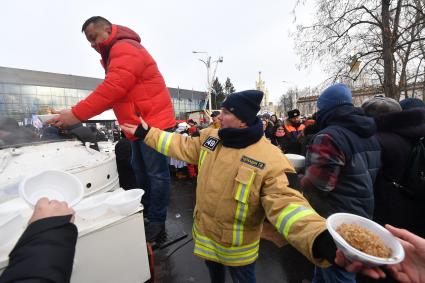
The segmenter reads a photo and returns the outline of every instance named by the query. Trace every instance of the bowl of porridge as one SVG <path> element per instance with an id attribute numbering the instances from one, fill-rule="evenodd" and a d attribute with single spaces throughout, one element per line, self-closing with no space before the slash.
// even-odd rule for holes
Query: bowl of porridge
<path id="1" fill-rule="evenodd" d="M 336 245 L 344 254 L 346 258 L 352 261 L 360 261 L 370 267 L 384 265 L 396 264 L 400 262 L 404 259 L 404 251 L 399 241 L 390 232 L 380 225 L 373 221 L 357 215 L 346 213 L 337 213 L 328 217 L 326 223 L 328 230 L 333 238 Z"/>

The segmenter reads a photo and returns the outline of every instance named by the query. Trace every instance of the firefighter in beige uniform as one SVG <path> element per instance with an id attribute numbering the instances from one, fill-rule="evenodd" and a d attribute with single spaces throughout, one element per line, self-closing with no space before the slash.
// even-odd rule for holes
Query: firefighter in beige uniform
<path id="1" fill-rule="evenodd" d="M 336 249 L 327 232 L 324 219 L 315 212 L 300 193 L 288 187 L 288 181 L 284 172 L 294 172 L 293 168 L 280 150 L 263 137 L 262 122 L 256 117 L 263 94 L 259 91 L 245 91 L 230 95 L 223 103 L 220 117 L 222 125 L 228 128 L 202 130 L 199 137 L 186 137 L 140 125 L 136 128 L 126 124 L 122 129 L 131 132 L 144 139 L 145 143 L 165 155 L 194 164 L 198 164 L 199 170 L 197 186 L 197 197 L 194 215 L 193 236 L 195 244 L 194 254 L 206 260 L 213 282 L 225 282 L 220 280 L 214 281 L 217 275 L 210 264 L 216 264 L 233 267 L 253 266 L 258 256 L 260 236 L 265 216 L 270 221 L 289 243 L 315 264 L 321 266 L 329 266 L 329 262 L 323 258 L 333 260 Z M 239 280 L 243 282 L 255 282 L 254 266 L 242 275 Z M 321 250 L 332 251 L 329 255 L 320 254 Z M 237 278 L 238 274 L 232 274 L 232 278 Z M 320 247 L 325 245 L 330 245 L 333 247 Z M 318 237 L 322 241 L 315 241 Z"/>

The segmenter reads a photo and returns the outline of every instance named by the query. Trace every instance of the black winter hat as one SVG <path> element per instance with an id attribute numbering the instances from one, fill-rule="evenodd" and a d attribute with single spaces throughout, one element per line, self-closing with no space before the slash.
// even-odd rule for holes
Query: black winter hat
<path id="1" fill-rule="evenodd" d="M 270 114 L 266 113 L 265 112 L 262 116 L 263 120 L 264 119 L 270 120 L 271 116 Z"/>
<path id="2" fill-rule="evenodd" d="M 300 116 L 300 111 L 298 109 L 294 109 L 287 112 L 287 114 L 289 119 Z"/>
<path id="3" fill-rule="evenodd" d="M 403 110 L 408 110 L 414 108 L 421 108 L 425 107 L 425 103 L 421 100 L 416 98 L 407 98 L 401 101 L 400 100 L 400 104 Z"/>
<path id="4" fill-rule="evenodd" d="M 263 97 L 263 92 L 256 90 L 248 90 L 246 91 L 236 92 L 229 95 L 223 102 L 221 106 L 228 110 L 248 125 L 254 124 L 257 114 L 260 109 L 260 105 Z"/>

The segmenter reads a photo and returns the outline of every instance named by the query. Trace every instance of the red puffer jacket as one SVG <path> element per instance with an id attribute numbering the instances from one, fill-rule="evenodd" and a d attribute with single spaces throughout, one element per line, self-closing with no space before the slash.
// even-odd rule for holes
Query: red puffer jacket
<path id="1" fill-rule="evenodd" d="M 138 114 L 151 126 L 162 129 L 170 128 L 175 126 L 175 121 L 173 108 L 169 93 L 164 80 L 154 60 L 144 47 L 140 43 L 140 37 L 133 31 L 126 27 L 116 25 L 112 25 L 112 31 L 108 39 L 101 43 L 97 49 L 102 57 L 102 64 L 105 68 L 106 76 L 104 80 L 90 95 L 73 107 L 72 112 L 79 120 L 83 121 L 101 113 L 106 110 L 112 108 L 116 115 L 119 123 L 139 124 Z M 128 139 L 135 140 L 133 136 Z"/>

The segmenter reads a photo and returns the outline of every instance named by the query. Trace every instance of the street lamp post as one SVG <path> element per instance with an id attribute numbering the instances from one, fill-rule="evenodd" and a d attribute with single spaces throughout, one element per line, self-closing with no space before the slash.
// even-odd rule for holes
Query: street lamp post
<path id="1" fill-rule="evenodd" d="M 192 51 L 192 53 L 197 54 L 206 54 L 206 60 L 202 59 L 198 59 L 203 63 L 204 63 L 207 69 L 207 100 L 206 98 L 202 109 L 204 110 L 206 109 L 206 105 L 209 101 L 209 111 L 211 114 L 212 110 L 212 102 L 211 97 L 212 87 L 215 77 L 217 69 L 218 63 L 222 63 L 223 62 L 223 58 L 222 56 L 218 57 L 218 59 L 211 62 L 212 57 L 208 55 L 208 52 L 202 51 Z M 211 66 L 214 65 L 213 71 L 211 76 Z"/>

